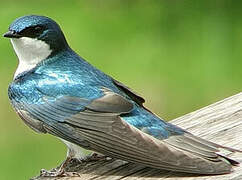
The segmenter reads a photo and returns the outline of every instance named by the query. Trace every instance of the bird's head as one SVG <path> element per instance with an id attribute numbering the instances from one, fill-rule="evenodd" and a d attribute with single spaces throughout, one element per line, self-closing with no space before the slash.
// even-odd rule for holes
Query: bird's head
<path id="1" fill-rule="evenodd" d="M 44 16 L 28 15 L 29 16 L 24 16 L 17 19 L 9 26 L 9 31 L 2 36 L 7 38 L 11 38 L 11 42 L 19 60 L 19 66 L 23 66 L 22 70 L 16 69 L 20 71 L 25 71 L 30 69 L 43 60 L 52 55 L 54 55 L 63 50 L 68 48 L 68 45 L 64 36 L 64 35 L 59 26 L 56 22 L 49 18 Z"/>
<path id="2" fill-rule="evenodd" d="M 44 16 L 30 15 L 28 16 L 24 16 L 17 19 L 9 26 L 9 30 L 8 32 L 4 34 L 4 37 L 21 40 L 22 39 L 23 39 L 31 41 L 30 39 L 34 40 L 34 41 L 38 40 L 43 42 L 50 46 L 51 51 L 57 51 L 62 49 L 66 47 L 67 43 L 63 33 L 62 32 L 59 26 L 56 22 L 49 18 Z"/>

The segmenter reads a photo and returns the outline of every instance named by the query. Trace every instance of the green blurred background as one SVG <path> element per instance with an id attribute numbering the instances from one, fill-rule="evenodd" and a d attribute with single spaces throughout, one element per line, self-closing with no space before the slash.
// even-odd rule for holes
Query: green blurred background
<path id="1" fill-rule="evenodd" d="M 9 24 L 16 18 L 23 15 L 32 14 L 46 15 L 56 20 L 61 26 L 72 48 L 92 64 L 134 89 L 146 99 L 146 106 L 165 119 L 170 120 L 237 93 L 241 91 L 242 87 L 241 79 L 242 75 L 242 9 L 239 1 L 226 1 L 222 0 L 204 1 L 196 1 L 172 0 L 168 1 L 146 0 L 122 0 L 95 0 L 91 1 L 75 0 L 44 0 L 40 1 L 14 0 L 1 1 L 0 12 L 0 34 L 6 32 Z M 0 38 L 0 45 L 0 124 L 0 179 L 27 179 L 38 174 L 41 168 L 49 169 L 58 165 L 66 156 L 66 147 L 58 140 L 48 135 L 38 135 L 24 125 L 12 109 L 9 103 L 7 95 L 7 88 L 12 78 L 18 62 L 8 39 Z"/>

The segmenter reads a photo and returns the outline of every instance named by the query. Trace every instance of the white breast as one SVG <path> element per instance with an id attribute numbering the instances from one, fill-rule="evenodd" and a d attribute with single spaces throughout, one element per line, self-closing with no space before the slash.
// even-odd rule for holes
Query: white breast
<path id="1" fill-rule="evenodd" d="M 45 59 L 50 55 L 52 51 L 50 48 L 50 46 L 43 41 L 40 40 L 27 37 L 22 37 L 22 38 L 15 39 L 17 38 L 12 38 L 11 41 L 12 44 L 16 54 L 18 56 L 19 62 L 18 67 L 14 75 L 15 78 L 19 73 L 26 71 L 27 71 L 33 68 L 40 62 Z"/>
<path id="2" fill-rule="evenodd" d="M 61 138 L 60 138 L 66 145 L 68 147 L 67 156 L 73 158 L 75 158 L 81 160 L 86 158 L 84 157 L 87 157 L 88 153 L 87 155 L 87 150 L 85 154 L 84 149 L 79 146 L 65 140 Z"/>

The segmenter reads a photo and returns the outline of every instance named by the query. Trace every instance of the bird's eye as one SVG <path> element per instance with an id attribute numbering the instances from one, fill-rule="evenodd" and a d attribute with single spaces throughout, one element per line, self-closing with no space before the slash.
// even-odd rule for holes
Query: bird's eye
<path id="1" fill-rule="evenodd" d="M 42 31 L 42 27 L 40 26 L 35 26 L 34 29 L 35 32 L 38 33 Z"/>

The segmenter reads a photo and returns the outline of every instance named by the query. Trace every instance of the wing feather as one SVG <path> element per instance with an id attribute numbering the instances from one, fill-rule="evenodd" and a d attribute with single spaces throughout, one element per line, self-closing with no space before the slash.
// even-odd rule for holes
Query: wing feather
<path id="1" fill-rule="evenodd" d="M 121 96 L 104 88 L 104 96 L 94 100 L 89 101 L 81 98 L 65 96 L 53 99 L 49 97 L 44 97 L 42 103 L 34 104 L 15 103 L 18 112 L 27 112 L 23 118 L 30 122 L 31 117 L 33 121 L 40 122 L 44 131 L 81 146 L 85 148 L 105 154 L 112 157 L 156 168 L 177 171 L 193 173 L 210 174 L 214 174 L 227 173 L 231 171 L 231 165 L 226 159 L 216 153 L 221 146 L 206 141 L 198 138 L 186 132 L 182 135 L 172 135 L 166 139 L 158 139 L 149 134 L 141 131 L 128 123 L 122 119 L 121 114 L 129 113 L 133 108 L 133 103 Z M 130 93 L 141 103 L 143 100 L 131 92 Z"/>
<path id="2" fill-rule="evenodd" d="M 71 131 L 88 141 L 90 145 L 90 149 L 98 152 L 103 153 L 112 157 L 118 158 L 132 162 L 140 163 L 147 166 L 175 171 L 179 171 L 197 173 L 205 172 L 208 174 L 219 173 L 217 167 L 223 166 L 220 171 L 224 173 L 230 171 L 231 167 L 229 164 L 220 159 L 218 155 L 216 155 L 217 159 L 217 162 L 208 161 L 200 157 L 186 151 L 181 150 L 152 137 L 131 126 L 125 122 L 120 118 L 117 115 L 116 118 L 108 118 L 113 121 L 111 132 L 109 127 L 108 131 L 98 127 L 94 129 L 86 128 L 82 128 L 71 123 L 67 125 L 74 127 Z M 95 122 L 92 126 L 95 126 Z"/>

